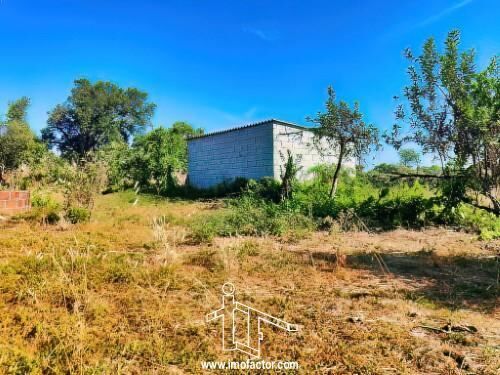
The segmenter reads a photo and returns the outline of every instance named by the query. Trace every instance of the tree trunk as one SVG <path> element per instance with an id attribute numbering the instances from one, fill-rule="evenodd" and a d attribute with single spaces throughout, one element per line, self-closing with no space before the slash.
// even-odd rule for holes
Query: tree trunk
<path id="1" fill-rule="evenodd" d="M 0 186 L 4 184 L 5 183 L 4 176 L 5 166 L 2 164 L 0 164 Z"/>
<path id="2" fill-rule="evenodd" d="M 498 217 L 500 217 L 500 203 L 499 199 L 495 197 L 492 193 L 488 192 L 487 191 L 486 196 L 489 198 L 493 205 L 493 213 Z"/>
<path id="3" fill-rule="evenodd" d="M 329 196 L 331 199 L 334 195 L 335 197 L 337 186 L 338 178 L 342 163 L 344 155 L 344 147 L 342 143 L 340 146 L 340 150 L 339 157 L 334 175 L 333 176 L 332 183 Z"/>

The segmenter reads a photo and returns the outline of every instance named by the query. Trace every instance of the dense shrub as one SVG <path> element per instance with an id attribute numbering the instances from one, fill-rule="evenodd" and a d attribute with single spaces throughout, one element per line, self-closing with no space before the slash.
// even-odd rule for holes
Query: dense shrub
<path id="1" fill-rule="evenodd" d="M 500 219 L 493 214 L 475 208 L 466 204 L 462 204 L 455 210 L 454 221 L 455 224 L 461 227 L 470 229 L 478 233 L 481 239 L 487 240 L 498 239 L 500 238 Z"/>
<path id="2" fill-rule="evenodd" d="M 61 209 L 60 205 L 53 199 L 48 195 L 38 194 L 34 193 L 31 199 L 31 205 L 32 209 L 25 213 L 18 215 L 18 218 L 32 222 L 43 224 L 57 224 L 60 220 L 60 215 L 59 213 Z"/>
<path id="3" fill-rule="evenodd" d="M 207 197 L 214 193 L 226 193 L 226 209 L 207 218 L 196 220 L 192 225 L 192 239 L 197 242 L 209 242 L 216 236 L 253 235 L 284 235 L 319 228 L 327 229 L 334 220 L 344 223 L 346 217 L 352 218 L 361 230 L 386 230 L 400 227 L 409 228 L 419 228 L 431 225 L 445 225 L 462 227 L 480 234 L 482 238 L 500 238 L 499 230 L 500 220 L 494 216 L 462 204 L 458 209 L 450 209 L 449 203 L 450 195 L 444 196 L 427 184 L 418 180 L 408 181 L 400 181 L 387 187 L 380 187 L 372 182 L 372 175 L 361 172 L 344 171 L 335 197 L 330 198 L 328 194 L 329 184 L 324 168 L 317 168 L 314 172 L 316 176 L 313 180 L 299 184 L 293 198 L 280 203 L 279 182 L 268 178 L 257 181 L 238 180 L 231 184 L 220 185 L 204 193 Z M 342 225 L 341 229 L 348 230 L 352 225 Z M 325 218 L 330 224 L 325 227 Z"/>
<path id="4" fill-rule="evenodd" d="M 291 232 L 298 231 L 308 231 L 315 228 L 315 223 L 313 219 L 303 214 L 300 210 L 299 206 L 294 207 L 292 202 L 284 202 L 279 204 L 256 197 L 252 194 L 247 193 L 238 198 L 227 200 L 227 208 L 218 213 L 201 217 L 193 223 L 191 227 L 192 233 L 192 239 L 197 242 L 208 242 L 216 236 L 225 236 L 248 235 L 262 236 L 267 235 L 284 235 Z"/>
<path id="5" fill-rule="evenodd" d="M 31 204 L 32 208 L 36 209 L 39 208 L 58 209 L 59 208 L 59 204 L 49 196 L 45 195 L 34 194 L 31 198 Z"/>
<path id="6" fill-rule="evenodd" d="M 373 228 L 389 229 L 397 227 L 421 227 L 436 220 L 440 215 L 433 210 L 436 203 L 435 198 L 429 198 L 406 196 L 377 200 L 371 197 L 356 207 L 356 212 L 360 217 L 364 218 L 369 226 Z"/>
<path id="7" fill-rule="evenodd" d="M 226 181 L 206 189 L 202 189 L 194 187 L 188 184 L 181 186 L 176 186 L 164 194 L 170 197 L 177 197 L 191 199 L 201 199 L 220 198 L 241 195 L 247 188 L 251 180 L 244 178 L 237 178 L 235 179 Z"/>
<path id="8" fill-rule="evenodd" d="M 66 211 L 65 217 L 70 223 L 75 224 L 88 221 L 90 218 L 91 214 L 89 210 L 85 208 L 81 207 L 69 207 Z"/>

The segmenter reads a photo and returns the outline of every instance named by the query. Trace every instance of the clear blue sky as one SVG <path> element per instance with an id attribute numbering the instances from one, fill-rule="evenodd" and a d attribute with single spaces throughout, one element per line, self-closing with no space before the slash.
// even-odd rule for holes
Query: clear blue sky
<path id="1" fill-rule="evenodd" d="M 32 127 L 38 131 L 45 125 L 48 111 L 67 97 L 75 78 L 86 77 L 92 80 L 110 80 L 122 86 L 134 86 L 146 91 L 158 106 L 154 123 L 168 125 L 177 120 L 184 120 L 210 131 L 273 117 L 305 125 L 305 117 L 322 109 L 326 96 L 326 87 L 332 83 L 340 98 L 350 101 L 358 100 L 367 120 L 385 130 L 393 124 L 393 96 L 399 94 L 406 81 L 403 49 L 408 46 L 418 49 L 427 37 L 435 36 L 440 44 L 451 28 L 461 28 L 464 47 L 477 49 L 479 66 L 486 66 L 489 57 L 500 52 L 499 2 L 494 0 L 384 1 L 273 1 L 234 0 L 230 1 L 74 0 L 0 0 L 0 113 L 4 113 L 8 101 L 27 95 L 32 101 L 29 118 Z M 387 145 L 376 162 L 394 159 L 394 152 Z"/>

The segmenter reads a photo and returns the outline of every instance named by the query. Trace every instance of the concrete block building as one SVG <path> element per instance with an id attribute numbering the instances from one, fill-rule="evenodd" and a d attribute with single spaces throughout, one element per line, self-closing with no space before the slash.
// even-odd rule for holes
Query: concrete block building
<path id="1" fill-rule="evenodd" d="M 313 143 L 313 132 L 308 128 L 283 121 L 273 119 L 244 126 L 197 136 L 188 140 L 188 183 L 194 187 L 206 188 L 241 177 L 249 179 L 259 179 L 263 177 L 271 177 L 280 180 L 281 168 L 284 163 L 282 155 L 286 158 L 287 150 L 291 151 L 295 157 L 300 156 L 300 164 L 302 168 L 299 174 L 299 179 L 304 180 L 310 177 L 310 168 L 319 164 L 335 163 L 336 159 L 333 154 L 327 154 L 319 153 Z"/>

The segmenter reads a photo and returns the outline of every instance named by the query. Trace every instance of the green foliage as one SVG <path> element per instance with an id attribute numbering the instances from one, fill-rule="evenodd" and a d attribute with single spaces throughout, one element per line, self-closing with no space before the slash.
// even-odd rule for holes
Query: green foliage
<path id="1" fill-rule="evenodd" d="M 110 192 L 122 190 L 133 186 L 134 182 L 132 178 L 130 167 L 130 163 L 132 152 L 129 146 L 124 142 L 111 142 L 111 143 L 101 148 L 96 154 L 96 159 L 106 165 L 107 183 L 106 192 Z"/>
<path id="2" fill-rule="evenodd" d="M 82 207 L 70 207 L 66 210 L 65 217 L 70 223 L 75 224 L 83 222 L 87 222 L 90 218 L 91 214 L 90 210 L 87 209 Z"/>
<path id="3" fill-rule="evenodd" d="M 260 253 L 258 244 L 254 241 L 249 240 L 245 240 L 244 242 L 239 245 L 235 246 L 233 249 L 236 253 L 237 256 L 240 260 L 248 257 L 252 257 L 256 256 Z"/>
<path id="4" fill-rule="evenodd" d="M 424 181 L 430 188 L 435 189 L 440 185 L 439 180 L 442 174 L 441 167 L 435 165 L 433 166 L 422 166 L 418 167 L 418 170 L 398 164 L 393 164 L 383 163 L 377 165 L 371 170 L 366 173 L 367 177 L 372 184 L 378 188 L 388 188 L 396 186 L 403 182 L 412 183 L 415 181 Z M 425 178 L 417 176 L 426 176 Z"/>
<path id="5" fill-rule="evenodd" d="M 64 189 L 64 208 L 67 210 L 73 207 L 82 207 L 88 209 L 92 209 L 94 202 L 94 194 L 99 191 L 99 172 L 95 165 L 89 162 L 81 166 L 75 165 L 68 169 L 64 180 L 61 182 Z"/>
<path id="6" fill-rule="evenodd" d="M 148 102 L 148 94 L 135 88 L 123 89 L 110 82 L 99 81 L 94 84 L 86 79 L 78 79 L 66 102 L 58 105 L 50 112 L 47 127 L 42 130 L 42 138 L 51 147 L 56 147 L 64 157 L 73 160 L 78 160 L 86 156 L 86 154 L 114 141 L 128 142 L 132 136 L 141 132 L 149 125 L 155 109 L 155 105 Z"/>
<path id="7" fill-rule="evenodd" d="M 315 143 L 316 147 L 320 153 L 335 153 L 337 156 L 337 165 L 333 174 L 329 196 L 333 197 L 336 191 L 339 174 L 341 170 L 343 161 L 349 158 L 355 158 L 360 160 L 373 148 L 379 148 L 378 129 L 374 126 L 364 122 L 362 113 L 359 110 L 359 103 L 355 102 L 353 109 L 345 101 L 336 102 L 336 96 L 332 87 L 328 87 L 328 99 L 326 103 L 326 112 L 317 114 L 316 118 L 308 120 L 318 125 L 315 129 Z M 325 150 L 325 142 L 327 145 L 327 150 Z"/>
<path id="8" fill-rule="evenodd" d="M 376 200 L 372 198 L 365 201 L 356 208 L 357 215 L 361 217 L 370 228 L 379 229 L 390 229 L 398 227 L 412 228 L 424 226 L 433 223 L 439 215 L 434 211 L 435 203 L 435 199 L 431 198 L 424 198 L 420 196 L 403 196 L 405 195 L 387 199 Z"/>
<path id="9" fill-rule="evenodd" d="M 18 169 L 17 173 L 13 173 L 11 179 L 18 188 L 24 190 L 32 190 L 47 187 L 56 186 L 65 179 L 71 166 L 67 161 L 50 152 L 45 151 L 40 157 L 33 161 L 28 165 Z"/>
<path id="10" fill-rule="evenodd" d="M 285 166 L 280 166 L 281 172 L 280 179 L 281 177 L 281 201 L 291 199 L 294 191 L 295 186 L 297 182 L 297 175 L 302 168 L 300 165 L 301 157 L 294 157 L 291 151 L 287 149 L 287 154 L 286 158 L 280 151 L 280 156 Z"/>
<path id="11" fill-rule="evenodd" d="M 35 145 L 35 139 L 34 135 L 26 124 L 16 121 L 10 122 L 4 125 L 5 129 L 0 136 L 0 163 L 7 169 L 14 169 L 20 166 L 24 162 L 28 160 L 30 152 Z"/>
<path id="12" fill-rule="evenodd" d="M 145 134 L 136 137 L 130 148 L 125 142 L 113 142 L 102 148 L 96 153 L 97 159 L 107 164 L 108 190 L 113 191 L 134 186 L 146 191 L 153 190 L 158 194 L 174 194 L 177 186 L 177 174 L 187 172 L 187 137 L 203 133 L 202 129 L 195 129 L 185 122 L 176 122 L 169 128 L 159 127 Z"/>
<path id="13" fill-rule="evenodd" d="M 309 182 L 303 183 L 295 196 L 297 202 L 299 202 L 303 212 L 313 216 L 322 218 L 327 217 L 337 217 L 341 211 L 351 208 L 368 198 L 372 196 L 377 196 L 378 190 L 371 184 L 363 173 L 354 174 L 352 170 L 345 169 L 340 172 L 340 177 L 336 197 L 329 197 L 330 184 L 327 176 L 329 171 L 327 166 L 320 166 L 315 168 L 315 179 Z M 325 170 L 325 175 L 322 171 Z"/>
<path id="14" fill-rule="evenodd" d="M 470 201 L 467 195 L 467 191 L 476 191 L 491 201 L 491 206 L 482 208 L 500 216 L 500 203 L 497 196 L 500 180 L 500 145 L 498 141 L 500 134 L 500 72 L 498 60 L 495 56 L 488 67 L 482 72 L 477 72 L 474 62 L 474 50 L 460 52 L 460 34 L 458 30 L 452 30 L 447 36 L 443 53 L 439 53 L 433 38 L 429 38 L 425 43 L 420 56 L 415 56 L 411 50 L 405 51 L 410 63 L 408 70 L 410 84 L 405 88 L 404 95 L 408 104 L 399 104 L 396 110 L 396 121 L 392 133 L 385 135 L 386 140 L 398 149 L 407 142 L 415 142 L 425 152 L 437 155 L 441 161 L 442 171 L 447 184 L 455 182 L 458 186 L 453 191 L 460 191 L 462 195 L 456 195 L 452 207 L 456 207 L 460 201 Z"/>
<path id="15" fill-rule="evenodd" d="M 183 134 L 172 130 L 159 127 L 145 135 L 137 137 L 132 145 L 130 165 L 132 178 L 139 183 L 142 187 L 154 186 L 157 192 L 167 191 L 176 185 L 176 179 L 174 173 L 178 171 L 185 171 L 187 166 L 187 161 L 186 142 Z"/>
<path id="16" fill-rule="evenodd" d="M 379 188 L 386 188 L 398 185 L 401 181 L 394 177 L 398 174 L 408 172 L 408 168 L 402 166 L 397 164 L 382 163 L 377 165 L 371 170 L 367 172 L 367 177 L 373 185 Z"/>
<path id="17" fill-rule="evenodd" d="M 284 235 L 295 230 L 306 229 L 312 230 L 315 226 L 314 221 L 309 217 L 303 214 L 300 209 L 293 200 L 287 201 L 277 204 L 249 195 L 245 195 L 231 202 L 231 210 L 225 221 L 226 226 L 222 230 L 222 235 L 257 235 L 259 236 L 268 234 L 275 235 Z"/>
<path id="18" fill-rule="evenodd" d="M 200 128 L 193 128 L 189 123 L 182 121 L 175 121 L 171 128 L 172 133 L 179 135 L 185 138 L 193 136 L 202 135 L 204 134 L 204 129 Z M 187 150 L 187 144 L 186 146 L 186 152 Z"/>
<path id="19" fill-rule="evenodd" d="M 177 186 L 166 194 L 169 196 L 191 199 L 219 198 L 233 196 L 238 196 L 250 188 L 260 188 L 261 186 L 260 182 L 258 183 L 254 180 L 250 180 L 241 177 L 229 181 L 225 181 L 221 183 L 206 189 L 200 189 L 189 185 Z M 275 193 L 279 201 L 279 182 L 271 178 L 264 178 L 268 184 L 273 185 L 276 189 Z"/>
<path id="20" fill-rule="evenodd" d="M 319 185 L 324 184 L 328 184 L 331 178 L 335 171 L 335 166 L 327 164 L 319 164 L 315 166 L 314 166 L 309 169 L 309 172 L 313 174 L 314 178 L 314 181 Z"/>
<path id="21" fill-rule="evenodd" d="M 472 224 L 476 220 L 469 215 L 470 221 L 463 220 L 456 210 L 448 210 L 447 201 L 451 198 L 447 195 L 440 195 L 429 185 L 417 179 L 409 182 L 399 180 L 390 187 L 373 184 L 369 173 L 358 172 L 354 174 L 351 170 L 342 170 L 337 195 L 331 199 L 329 195 L 329 181 L 322 172 L 326 169 L 326 177 L 329 166 L 319 166 L 314 168 L 316 178 L 309 182 L 298 184 L 296 192 L 292 198 L 282 202 L 279 198 L 280 187 L 278 182 L 267 179 L 257 181 L 249 180 L 243 188 L 239 187 L 240 195 L 226 200 L 226 209 L 194 220 L 191 224 L 191 237 L 194 242 L 209 242 L 216 236 L 255 235 L 253 236 L 274 235 L 280 236 L 310 231 L 323 225 L 324 219 L 343 220 L 348 216 L 357 223 L 357 227 L 363 230 L 386 230 L 399 227 L 410 228 L 418 228 L 430 225 L 461 225 L 479 233 L 489 233 L 482 223 Z"/>
<path id="22" fill-rule="evenodd" d="M 466 204 L 460 204 L 453 212 L 453 223 L 459 227 L 471 230 L 479 234 L 481 239 L 486 240 L 500 239 L 500 219 L 493 214 Z"/>
<path id="23" fill-rule="evenodd" d="M 225 214 L 214 214 L 207 217 L 195 219 L 190 225 L 191 232 L 190 237 L 191 241 L 196 244 L 203 243 L 210 243 L 218 234 L 219 236 L 221 232 L 220 228 L 224 227 Z"/>
<path id="24" fill-rule="evenodd" d="M 420 154 L 416 151 L 413 149 L 400 149 L 398 152 L 400 160 L 400 164 L 405 167 L 409 168 L 413 168 L 417 167 L 418 168 L 421 162 Z"/>
<path id="25" fill-rule="evenodd" d="M 9 104 L 6 123 L 0 122 L 0 185 L 4 184 L 5 172 L 14 170 L 22 165 L 34 165 L 45 155 L 46 149 L 44 145 L 38 141 L 35 135 L 29 127 L 26 119 L 27 113 L 27 109 L 30 103 L 28 98 L 24 97 Z"/>
<path id="26" fill-rule="evenodd" d="M 64 200 L 64 207 L 65 217 L 72 224 L 89 220 L 94 204 L 95 195 L 103 190 L 106 184 L 106 167 L 100 162 L 85 161 L 85 163 L 72 165 L 66 170 L 63 178 L 59 183 L 63 190 Z"/>
<path id="27" fill-rule="evenodd" d="M 245 194 L 238 198 L 227 200 L 227 209 L 220 213 L 210 215 L 201 217 L 193 222 L 191 227 L 192 233 L 191 238 L 197 242 L 209 242 L 216 236 L 223 236 L 252 235 L 256 236 L 275 235 L 280 236 L 292 233 L 296 231 L 310 231 L 314 229 L 316 225 L 312 218 L 302 214 L 299 208 L 289 201 L 279 203 L 275 203 L 258 198 L 251 194 Z"/>
<path id="28" fill-rule="evenodd" d="M 59 213 L 62 207 L 49 195 L 34 194 L 31 198 L 31 203 L 32 209 L 28 212 L 17 216 L 21 219 L 41 224 L 56 224 L 60 221 L 60 217 Z"/>
<path id="29" fill-rule="evenodd" d="M 35 194 L 31 197 L 31 204 L 32 208 L 39 208 L 58 209 L 59 205 L 54 199 L 47 195 L 43 195 Z"/>
<path id="30" fill-rule="evenodd" d="M 23 97 L 13 102 L 9 103 L 7 114 L 7 122 L 9 123 L 17 121 L 23 123 L 27 123 L 27 110 L 30 104 L 30 99 L 26 97 Z"/>
<path id="31" fill-rule="evenodd" d="M 455 226 L 478 233 L 484 239 L 492 239 L 500 237 L 500 219 L 489 213 L 474 208 L 469 204 L 450 202 L 456 193 L 450 190 L 436 189 L 429 183 L 415 179 L 409 182 L 398 180 L 391 186 L 384 185 L 380 186 L 372 182 L 372 171 L 366 174 L 359 172 L 355 175 L 345 170 L 336 197 L 332 200 L 328 195 L 328 183 L 321 180 L 321 175 L 314 181 L 301 185 L 300 192 L 295 195 L 294 204 L 300 207 L 302 214 L 310 214 L 316 218 L 340 218 L 346 213 L 363 222 L 362 229 L 385 230 L 399 227 L 416 228 L 432 225 L 444 225 Z M 449 183 L 449 189 L 457 189 L 457 183 Z M 429 168 L 429 173 L 436 170 Z"/>
<path id="32" fill-rule="evenodd" d="M 280 182 L 270 177 L 265 177 L 257 181 L 252 179 L 247 181 L 243 189 L 240 186 L 239 191 L 243 191 L 248 194 L 252 194 L 263 199 L 268 200 L 274 202 L 279 202 L 281 197 L 281 186 Z"/>
<path id="33" fill-rule="evenodd" d="M 310 231 L 317 227 L 324 227 L 324 219 L 344 221 L 348 216 L 358 229 L 385 230 L 401 227 L 408 228 L 419 228 L 431 225 L 444 225 L 459 226 L 480 234 L 482 238 L 496 238 L 500 221 L 492 215 L 475 211 L 473 216 L 469 205 L 461 205 L 459 209 L 449 209 L 450 194 L 439 194 L 431 185 L 417 179 L 408 182 L 399 180 L 390 186 L 379 186 L 373 183 L 370 173 L 357 172 L 356 174 L 349 170 L 342 170 L 337 195 L 330 199 L 328 173 L 332 168 L 327 166 L 318 166 L 313 169 L 316 176 L 314 180 L 299 184 L 293 198 L 283 202 L 279 200 L 279 183 L 268 179 L 247 182 L 246 187 L 240 189 L 240 197 L 226 199 L 226 210 L 197 219 L 191 224 L 192 238 L 194 242 L 209 242 L 216 236 L 255 235 L 274 235 L 281 236 Z M 347 229 L 350 227 L 342 224 L 342 228 Z"/>

